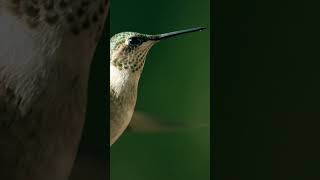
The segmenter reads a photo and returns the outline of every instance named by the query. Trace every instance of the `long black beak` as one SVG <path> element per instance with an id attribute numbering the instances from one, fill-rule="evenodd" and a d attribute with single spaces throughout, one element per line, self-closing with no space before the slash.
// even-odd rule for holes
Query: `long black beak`
<path id="1" fill-rule="evenodd" d="M 199 28 L 194 28 L 183 30 L 177 31 L 161 34 L 155 35 L 151 35 L 147 38 L 149 38 L 149 40 L 153 40 L 156 41 L 172 37 L 179 35 L 180 35 L 193 32 L 201 31 L 207 28 L 201 27 L 197 27 Z"/>

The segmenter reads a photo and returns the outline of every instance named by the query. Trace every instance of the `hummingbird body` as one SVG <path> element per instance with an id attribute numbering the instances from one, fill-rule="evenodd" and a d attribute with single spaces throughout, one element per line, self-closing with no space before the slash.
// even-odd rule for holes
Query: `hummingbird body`
<path id="1" fill-rule="evenodd" d="M 138 80 L 134 79 L 139 77 L 131 77 L 124 74 L 113 66 L 110 66 L 110 71 L 111 75 L 110 80 L 113 79 L 110 82 L 110 107 L 117 107 L 115 108 L 110 108 L 110 115 L 111 113 L 110 121 L 113 130 L 110 131 L 110 143 L 113 144 L 119 137 L 126 128 L 130 121 L 133 114 L 137 98 Z"/>
<path id="2" fill-rule="evenodd" d="M 137 99 L 138 85 L 139 81 L 145 62 L 147 54 L 151 47 L 160 40 L 182 34 L 192 32 L 203 30 L 205 28 L 195 28 L 163 34 L 155 35 L 149 35 L 132 32 L 125 32 L 114 35 L 110 41 L 110 106 L 110 146 L 117 140 L 127 127 L 132 117 Z"/>
<path id="3" fill-rule="evenodd" d="M 129 33 L 115 35 L 111 41 L 111 49 L 110 56 L 111 54 L 110 69 L 110 122 L 111 126 L 110 135 L 110 144 L 112 145 L 119 137 L 124 131 L 128 125 L 130 121 L 133 114 L 137 98 L 138 84 L 148 50 L 149 50 L 153 43 L 149 43 L 142 46 L 136 47 L 128 45 L 130 37 L 136 37 L 140 35 L 137 33 Z"/>
<path id="4" fill-rule="evenodd" d="M 81 1 L 61 0 L 47 0 L 43 1 L 37 0 L 0 0 L 0 99 L 0 179 L 21 180 L 66 180 L 69 176 L 78 147 L 85 117 L 87 94 L 87 84 L 92 57 L 103 26 L 107 7 L 104 1 L 93 1 L 88 4 L 85 0 Z M 100 14 L 94 14 L 99 11 L 100 7 L 103 8 Z"/>

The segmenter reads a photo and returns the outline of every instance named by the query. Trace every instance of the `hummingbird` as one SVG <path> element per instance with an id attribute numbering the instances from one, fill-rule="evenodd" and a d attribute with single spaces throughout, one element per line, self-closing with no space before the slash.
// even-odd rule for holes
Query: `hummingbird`
<path id="1" fill-rule="evenodd" d="M 134 32 L 122 32 L 114 35 L 110 40 L 110 146 L 112 146 L 126 129 L 130 123 L 133 116 L 137 98 L 139 80 L 145 64 L 146 57 L 151 47 L 161 40 L 169 38 L 188 33 L 200 31 L 206 29 L 202 27 L 187 29 L 161 34 L 151 35 Z"/>
<path id="2" fill-rule="evenodd" d="M 0 180 L 64 180 L 68 179 L 77 153 L 85 118 L 89 72 L 95 49 L 103 29 L 108 10 L 108 0 L 0 0 L 0 123 Z"/>

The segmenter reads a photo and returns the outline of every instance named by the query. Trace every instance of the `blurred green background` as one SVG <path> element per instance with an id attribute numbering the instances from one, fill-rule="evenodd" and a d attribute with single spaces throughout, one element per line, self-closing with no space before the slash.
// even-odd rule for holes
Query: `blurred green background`
<path id="1" fill-rule="evenodd" d="M 111 180 L 181 180 L 208 180 L 210 173 L 210 93 L 210 43 L 210 25 L 209 21 L 210 15 L 209 0 L 200 0 L 196 1 L 186 0 L 172 0 L 156 1 L 140 0 L 134 1 L 124 0 L 111 1 L 110 16 L 110 36 L 123 31 L 130 31 L 151 34 L 156 34 L 194 27 L 203 26 L 209 28 L 206 30 L 162 41 L 153 47 L 148 54 L 146 64 L 139 85 L 139 95 L 136 109 L 147 113 L 168 122 L 181 122 L 196 126 L 206 123 L 207 127 L 169 133 L 125 133 L 112 147 L 110 152 L 111 160 Z"/>

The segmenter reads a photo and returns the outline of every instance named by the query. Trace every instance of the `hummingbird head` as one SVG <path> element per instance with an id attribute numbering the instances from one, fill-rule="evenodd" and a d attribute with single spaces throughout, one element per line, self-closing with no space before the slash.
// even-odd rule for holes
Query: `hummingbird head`
<path id="1" fill-rule="evenodd" d="M 142 34 L 134 32 L 123 32 L 115 35 L 111 38 L 110 43 L 111 41 L 110 48 L 110 55 L 111 59 L 110 60 L 113 66 L 117 67 L 120 70 L 128 71 L 132 73 L 139 72 L 143 67 L 145 60 L 147 54 L 149 50 L 158 40 L 151 40 L 149 35 Z"/>
<path id="2" fill-rule="evenodd" d="M 131 73 L 141 73 L 145 62 L 146 56 L 149 50 L 154 44 L 163 39 L 191 32 L 200 31 L 206 28 L 195 28 L 184 30 L 177 31 L 168 33 L 153 35 L 142 34 L 134 32 L 125 32 L 119 33 L 113 36 L 110 41 L 110 63 L 114 66 L 121 70 L 127 71 Z"/>

